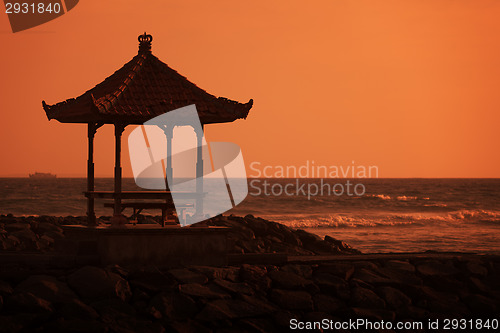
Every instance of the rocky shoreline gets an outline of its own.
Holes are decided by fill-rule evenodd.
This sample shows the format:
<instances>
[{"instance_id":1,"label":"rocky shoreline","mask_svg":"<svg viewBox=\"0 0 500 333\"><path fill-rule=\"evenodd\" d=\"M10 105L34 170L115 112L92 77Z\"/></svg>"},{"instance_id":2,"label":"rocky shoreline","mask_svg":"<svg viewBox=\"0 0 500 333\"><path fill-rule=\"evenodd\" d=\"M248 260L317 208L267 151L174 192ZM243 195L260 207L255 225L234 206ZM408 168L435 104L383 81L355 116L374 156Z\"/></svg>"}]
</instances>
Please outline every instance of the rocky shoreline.
<instances>
[{"instance_id":1,"label":"rocky shoreline","mask_svg":"<svg viewBox=\"0 0 500 333\"><path fill-rule=\"evenodd\" d=\"M16 265L0 271L0 332L270 332L289 331L292 322L313 323L325 320L336 322L362 318L375 322L383 321L388 322L427 323L429 319L459 318L474 319L497 319L500 308L500 258L496 256L483 256L468 254L442 254L398 255L397 259L382 255L356 255L356 251L329 240L322 240L252 216L244 217L221 217L208 222L214 225L231 225L233 230L231 235L234 253L262 253L270 249L295 255L288 263L270 265L244 264L222 267L195 266L170 268L166 267L149 267L89 266L53 269L40 267L32 269ZM12 227L23 219L30 219L1 216L0 220L2 239L8 239L13 233L18 240L22 251L53 251L50 244L42 249L40 240L60 236L58 230L47 225L59 227L64 219L50 221L40 220L29 228L35 235L40 247L26 241L32 239L31 233ZM30 236L22 238L19 230ZM273 235L279 229L281 236ZM305 256L295 256L302 251ZM347 329L342 332L356 331Z\"/></svg>"},{"instance_id":2,"label":"rocky shoreline","mask_svg":"<svg viewBox=\"0 0 500 333\"><path fill-rule=\"evenodd\" d=\"M219 216L203 222L210 226L222 226L230 228L228 235L228 253L285 253L289 255L343 254L357 254L361 252L341 241L328 236L323 239L317 235L301 230L296 230L279 223L269 221L250 215L241 217L230 215L232 216ZM27 217L15 217L11 215L0 215L0 251L12 251L16 252L23 251L48 252L54 251L54 246L57 241L65 237L62 226L67 225L86 225L86 217L59 217L49 216ZM143 224L159 224L160 217L150 217L140 216L138 223ZM101 217L98 222L104 225L109 223L109 217Z\"/></svg>"}]
</instances>

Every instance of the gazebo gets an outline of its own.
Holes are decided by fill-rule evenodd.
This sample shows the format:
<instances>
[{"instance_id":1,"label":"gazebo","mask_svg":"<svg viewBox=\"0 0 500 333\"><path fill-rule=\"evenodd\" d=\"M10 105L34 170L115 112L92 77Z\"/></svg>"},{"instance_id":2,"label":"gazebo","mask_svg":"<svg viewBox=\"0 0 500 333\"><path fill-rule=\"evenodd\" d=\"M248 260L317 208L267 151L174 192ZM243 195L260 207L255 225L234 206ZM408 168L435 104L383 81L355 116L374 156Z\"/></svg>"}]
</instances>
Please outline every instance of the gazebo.
<instances>
[{"instance_id":1,"label":"gazebo","mask_svg":"<svg viewBox=\"0 0 500 333\"><path fill-rule=\"evenodd\" d=\"M253 100L243 104L226 98L213 96L191 82L154 56L151 51L152 36L145 33L138 37L139 50L137 55L105 80L81 95L50 106L42 101L43 107L49 120L54 119L62 123L87 123L88 130L87 193L87 213L89 226L96 226L95 208L94 210L95 198L113 198L114 218L120 218L122 210L122 199L138 197L132 193L122 192L121 141L122 133L127 125L140 125L149 120L164 113L192 104L196 105L201 124L224 123L246 118L253 104ZM115 147L114 191L94 191L94 139L97 129L106 124L114 124ZM195 174L203 176L203 161L199 150ZM172 172L172 164L167 158L166 175ZM173 131L164 131L169 144L172 139ZM158 193L150 193L149 197L158 198ZM199 142L203 133L196 133ZM164 194L167 199L168 187ZM149 196L139 196L144 199ZM171 148L167 143L167 150Z\"/></svg>"}]
</instances>

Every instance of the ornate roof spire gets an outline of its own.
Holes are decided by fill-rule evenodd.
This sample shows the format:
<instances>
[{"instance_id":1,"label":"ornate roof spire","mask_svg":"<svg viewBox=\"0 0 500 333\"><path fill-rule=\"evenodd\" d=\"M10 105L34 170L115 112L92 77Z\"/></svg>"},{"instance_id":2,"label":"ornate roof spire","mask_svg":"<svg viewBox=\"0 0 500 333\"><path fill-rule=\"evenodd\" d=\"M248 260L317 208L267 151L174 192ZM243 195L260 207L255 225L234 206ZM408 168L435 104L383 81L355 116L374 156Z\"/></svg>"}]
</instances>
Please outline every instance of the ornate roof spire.
<instances>
[{"instance_id":1,"label":"ornate roof spire","mask_svg":"<svg viewBox=\"0 0 500 333\"><path fill-rule=\"evenodd\" d=\"M146 34L146 32L144 32L144 34L138 36L139 46L139 54L144 54L151 53L151 49L152 35Z\"/></svg>"}]
</instances>

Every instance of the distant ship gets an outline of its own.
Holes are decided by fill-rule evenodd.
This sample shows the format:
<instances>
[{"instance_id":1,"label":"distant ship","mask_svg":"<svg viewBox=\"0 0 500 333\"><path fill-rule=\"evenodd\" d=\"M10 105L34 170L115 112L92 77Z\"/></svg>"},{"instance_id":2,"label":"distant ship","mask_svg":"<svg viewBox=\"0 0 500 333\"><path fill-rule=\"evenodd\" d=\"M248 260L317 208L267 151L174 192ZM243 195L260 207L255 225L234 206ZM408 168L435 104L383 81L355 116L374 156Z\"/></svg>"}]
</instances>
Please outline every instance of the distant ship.
<instances>
[{"instance_id":1,"label":"distant ship","mask_svg":"<svg viewBox=\"0 0 500 333\"><path fill-rule=\"evenodd\" d=\"M29 178L32 179L53 179L57 177L55 174L48 173L44 173L36 172L32 174L29 174Z\"/></svg>"}]
</instances>

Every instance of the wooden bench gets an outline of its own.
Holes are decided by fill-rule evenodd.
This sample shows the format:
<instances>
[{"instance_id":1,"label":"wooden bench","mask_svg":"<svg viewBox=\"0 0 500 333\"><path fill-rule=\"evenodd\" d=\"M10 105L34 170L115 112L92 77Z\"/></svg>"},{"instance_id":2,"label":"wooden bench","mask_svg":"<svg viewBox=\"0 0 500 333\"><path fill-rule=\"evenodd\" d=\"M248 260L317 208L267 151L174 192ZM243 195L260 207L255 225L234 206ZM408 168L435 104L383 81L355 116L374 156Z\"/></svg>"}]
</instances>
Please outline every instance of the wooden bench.
<instances>
[{"instance_id":1,"label":"wooden bench","mask_svg":"<svg viewBox=\"0 0 500 333\"><path fill-rule=\"evenodd\" d=\"M161 209L162 213L162 227L165 226L165 221L169 224L176 224L176 221L167 221L167 211L171 211L176 209L181 216L176 216L180 223L181 221L185 222L185 209L190 208L195 206L192 204L176 205L174 209L173 203L159 202L122 202L121 205L122 211L126 208L133 208L133 215L130 217L135 220L137 217L137 215L141 213L143 209ZM110 202L111 203L104 203L104 207L114 207L114 203Z\"/></svg>"}]
</instances>

